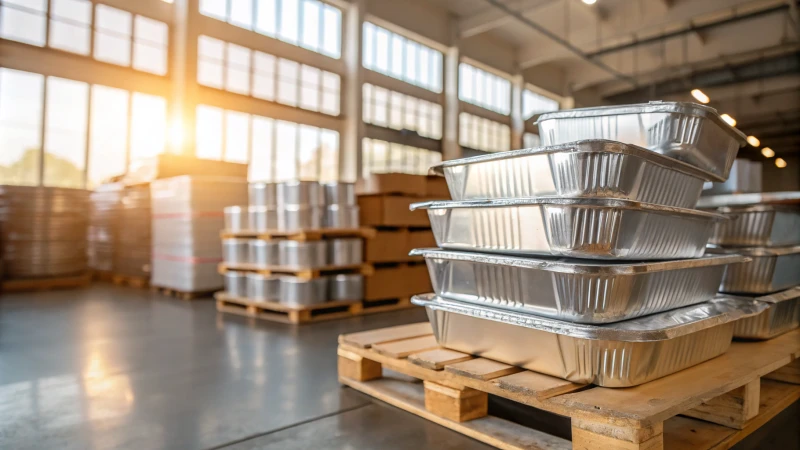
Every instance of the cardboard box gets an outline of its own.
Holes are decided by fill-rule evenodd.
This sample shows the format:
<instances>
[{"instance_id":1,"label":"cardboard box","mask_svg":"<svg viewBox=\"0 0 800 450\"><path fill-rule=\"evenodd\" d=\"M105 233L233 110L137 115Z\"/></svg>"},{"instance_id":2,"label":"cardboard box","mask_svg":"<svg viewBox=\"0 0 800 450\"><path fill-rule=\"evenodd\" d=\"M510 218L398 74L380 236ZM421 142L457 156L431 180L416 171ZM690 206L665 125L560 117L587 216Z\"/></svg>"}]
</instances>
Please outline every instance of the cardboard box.
<instances>
[{"instance_id":1,"label":"cardboard box","mask_svg":"<svg viewBox=\"0 0 800 450\"><path fill-rule=\"evenodd\" d=\"M428 248L437 247L437 245L432 230L410 230L408 238L408 242L410 249L421 248Z\"/></svg>"},{"instance_id":2,"label":"cardboard box","mask_svg":"<svg viewBox=\"0 0 800 450\"><path fill-rule=\"evenodd\" d=\"M169 178L186 175L197 176L230 177L247 179L248 173L248 165L244 164L196 158L189 156L164 153L151 158L141 159L132 162L127 174L123 178L123 182L127 185L146 183L159 179Z\"/></svg>"},{"instance_id":3,"label":"cardboard box","mask_svg":"<svg viewBox=\"0 0 800 450\"><path fill-rule=\"evenodd\" d=\"M440 176L428 176L426 186L426 192L425 196L431 198L436 199L447 200L451 199L451 196L445 178Z\"/></svg>"},{"instance_id":4,"label":"cardboard box","mask_svg":"<svg viewBox=\"0 0 800 450\"><path fill-rule=\"evenodd\" d=\"M427 211L423 210L410 211L409 208L412 203L423 201L424 199L418 197L400 196L360 196L358 199L360 210L360 224L363 226L414 226L429 227L430 223L427 215Z\"/></svg>"},{"instance_id":5,"label":"cardboard box","mask_svg":"<svg viewBox=\"0 0 800 450\"><path fill-rule=\"evenodd\" d=\"M376 268L375 273L365 278L364 300L378 300L394 298L408 297L412 295L423 293L432 292L431 284L426 265L424 264L417 264L410 266L402 266L382 268Z\"/></svg>"},{"instance_id":6,"label":"cardboard box","mask_svg":"<svg viewBox=\"0 0 800 450\"><path fill-rule=\"evenodd\" d=\"M410 251L409 236L409 230L403 230L394 230L390 231L384 230L378 230L375 237L365 240L365 245L364 260L368 262L397 262L409 260L408 252Z\"/></svg>"},{"instance_id":7,"label":"cardboard box","mask_svg":"<svg viewBox=\"0 0 800 450\"><path fill-rule=\"evenodd\" d=\"M372 174L367 177L359 179L356 184L356 195L394 194L407 195L421 197L426 195L427 189L427 180L425 176L396 173L388 173L384 174Z\"/></svg>"}]
</instances>

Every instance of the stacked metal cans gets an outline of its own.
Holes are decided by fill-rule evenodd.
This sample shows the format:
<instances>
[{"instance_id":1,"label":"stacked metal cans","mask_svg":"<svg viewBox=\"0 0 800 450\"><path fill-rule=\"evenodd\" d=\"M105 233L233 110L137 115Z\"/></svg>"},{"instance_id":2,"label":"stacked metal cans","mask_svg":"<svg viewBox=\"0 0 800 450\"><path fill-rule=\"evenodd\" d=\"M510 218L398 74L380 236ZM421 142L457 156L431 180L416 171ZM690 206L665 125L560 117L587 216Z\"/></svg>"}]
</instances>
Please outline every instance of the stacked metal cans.
<instances>
[{"instance_id":1,"label":"stacked metal cans","mask_svg":"<svg viewBox=\"0 0 800 450\"><path fill-rule=\"evenodd\" d=\"M694 209L706 180L724 180L745 136L723 122L713 109L693 104L655 102L647 105L567 111L540 116L539 127L545 147L507 152L445 162L432 169L446 178L453 201L420 203L411 207L427 209L439 249L420 249L412 253L425 256L435 293L414 298L414 303L426 306L439 345L574 381L611 387L632 386L669 374L724 353L730 345L735 320L760 312L765 307L749 300L716 296L726 265L746 260L739 255L703 255L716 223L727 220L723 215Z\"/></svg>"},{"instance_id":2,"label":"stacked metal cans","mask_svg":"<svg viewBox=\"0 0 800 450\"><path fill-rule=\"evenodd\" d=\"M739 254L748 257L749 261L727 267L720 286L720 292L748 297L767 304L769 308L757 316L738 322L735 331L735 337L746 339L770 339L800 326L800 205L800 192L780 192L760 194L710 196L702 198L699 204L704 208L729 216L730 220L717 224L710 239L709 254Z\"/></svg>"}]
</instances>

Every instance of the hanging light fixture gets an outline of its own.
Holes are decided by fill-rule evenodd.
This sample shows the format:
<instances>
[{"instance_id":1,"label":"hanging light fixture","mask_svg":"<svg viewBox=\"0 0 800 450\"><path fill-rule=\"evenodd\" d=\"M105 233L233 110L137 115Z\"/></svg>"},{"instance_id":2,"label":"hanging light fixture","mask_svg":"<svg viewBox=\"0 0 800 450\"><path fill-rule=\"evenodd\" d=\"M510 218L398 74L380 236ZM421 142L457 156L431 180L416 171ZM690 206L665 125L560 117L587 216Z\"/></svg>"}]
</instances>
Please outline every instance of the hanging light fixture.
<instances>
[{"instance_id":1,"label":"hanging light fixture","mask_svg":"<svg viewBox=\"0 0 800 450\"><path fill-rule=\"evenodd\" d=\"M592 5L596 3L597 0L582 0L583 2L584 3L588 5Z\"/></svg>"},{"instance_id":2,"label":"hanging light fixture","mask_svg":"<svg viewBox=\"0 0 800 450\"><path fill-rule=\"evenodd\" d=\"M760 145L760 140L754 136L750 135L752 136L747 136L747 138L746 139L749 144L754 147L759 147Z\"/></svg>"},{"instance_id":3,"label":"hanging light fixture","mask_svg":"<svg viewBox=\"0 0 800 450\"><path fill-rule=\"evenodd\" d=\"M710 102L710 98L704 93L699 89L692 89L691 94L695 99L704 104L708 104Z\"/></svg>"},{"instance_id":4,"label":"hanging light fixture","mask_svg":"<svg viewBox=\"0 0 800 450\"><path fill-rule=\"evenodd\" d=\"M764 147L761 151L761 153L764 157L768 158L772 158L775 154L775 153L772 149L768 147Z\"/></svg>"},{"instance_id":5,"label":"hanging light fixture","mask_svg":"<svg viewBox=\"0 0 800 450\"><path fill-rule=\"evenodd\" d=\"M722 120L729 124L730 126L734 127L736 124L737 123L735 119L729 115L727 114L723 114L720 116Z\"/></svg>"},{"instance_id":6,"label":"hanging light fixture","mask_svg":"<svg viewBox=\"0 0 800 450\"><path fill-rule=\"evenodd\" d=\"M775 164L778 168L785 168L787 165L786 161L781 158L777 158L776 157Z\"/></svg>"}]
</instances>

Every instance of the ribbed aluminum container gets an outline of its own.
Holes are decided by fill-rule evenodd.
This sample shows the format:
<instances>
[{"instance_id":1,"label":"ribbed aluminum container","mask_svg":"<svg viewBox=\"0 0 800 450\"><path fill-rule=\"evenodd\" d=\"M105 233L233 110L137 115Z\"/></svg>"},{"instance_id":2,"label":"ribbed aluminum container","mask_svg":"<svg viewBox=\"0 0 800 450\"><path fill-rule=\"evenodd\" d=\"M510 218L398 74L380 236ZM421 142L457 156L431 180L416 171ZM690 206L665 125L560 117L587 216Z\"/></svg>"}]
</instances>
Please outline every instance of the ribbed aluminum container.
<instances>
[{"instance_id":1,"label":"ribbed aluminum container","mask_svg":"<svg viewBox=\"0 0 800 450\"><path fill-rule=\"evenodd\" d=\"M309 280L304 280L299 278L286 276L280 277L280 302L292 306L310 306L328 302L328 277L322 277Z\"/></svg>"},{"instance_id":2,"label":"ribbed aluminum container","mask_svg":"<svg viewBox=\"0 0 800 450\"><path fill-rule=\"evenodd\" d=\"M768 304L768 309L755 316L737 321L734 330L734 337L742 339L754 339L759 340L770 339L792 330L800 327L800 285L785 291L761 297L755 297L754 300Z\"/></svg>"},{"instance_id":3,"label":"ribbed aluminum container","mask_svg":"<svg viewBox=\"0 0 800 450\"><path fill-rule=\"evenodd\" d=\"M323 184L323 187L325 195L325 203L328 205L338 205L353 206L357 205L356 200L355 187L354 183L333 182Z\"/></svg>"},{"instance_id":4,"label":"ribbed aluminum container","mask_svg":"<svg viewBox=\"0 0 800 450\"><path fill-rule=\"evenodd\" d=\"M269 241L257 239L253 239L248 241L249 249L248 247L249 262L254 265L261 267L279 266L280 264L279 241Z\"/></svg>"},{"instance_id":5,"label":"ribbed aluminum container","mask_svg":"<svg viewBox=\"0 0 800 450\"><path fill-rule=\"evenodd\" d=\"M446 249L480 251L527 255L553 255L579 258L641 260L694 258L702 256L715 222L728 219L721 215L692 210L639 203L623 200L593 199L539 198L449 202L431 202L412 204L411 209L427 209L437 245Z\"/></svg>"},{"instance_id":6,"label":"ribbed aluminum container","mask_svg":"<svg viewBox=\"0 0 800 450\"><path fill-rule=\"evenodd\" d=\"M280 298L280 277L276 276L268 276L256 273L248 273L246 277L246 296L249 300L259 302L278 302Z\"/></svg>"},{"instance_id":7,"label":"ribbed aluminum container","mask_svg":"<svg viewBox=\"0 0 800 450\"><path fill-rule=\"evenodd\" d=\"M615 198L677 207L694 208L701 193L705 173L687 164L638 147L617 142L601 140L586 140L565 144L504 152L448 161L432 167L431 172L445 176L453 200L520 198L550 196L571 197Z\"/></svg>"},{"instance_id":8,"label":"ribbed aluminum container","mask_svg":"<svg viewBox=\"0 0 800 450\"><path fill-rule=\"evenodd\" d=\"M325 241L299 241L283 240L279 242L279 266L288 268L309 269L323 267L327 265L327 246Z\"/></svg>"},{"instance_id":9,"label":"ribbed aluminum container","mask_svg":"<svg viewBox=\"0 0 800 450\"><path fill-rule=\"evenodd\" d=\"M278 227L278 212L276 207L250 206L247 211L248 215L248 223L251 231L258 232L265 232L277 229Z\"/></svg>"},{"instance_id":10,"label":"ribbed aluminum container","mask_svg":"<svg viewBox=\"0 0 800 450\"><path fill-rule=\"evenodd\" d=\"M325 210L325 207L293 206L279 207L277 212L278 222L278 230L289 231L307 229L322 229Z\"/></svg>"},{"instance_id":11,"label":"ribbed aluminum container","mask_svg":"<svg viewBox=\"0 0 800 450\"><path fill-rule=\"evenodd\" d=\"M733 207L719 207L714 211L728 216L732 220L716 223L709 243L722 246L754 246L767 247L800 245L800 208L769 205L759 205L757 206Z\"/></svg>"},{"instance_id":12,"label":"ribbed aluminum container","mask_svg":"<svg viewBox=\"0 0 800 450\"><path fill-rule=\"evenodd\" d=\"M739 254L750 258L751 262L732 264L726 268L719 290L721 292L736 294L766 294L784 290L800 284L800 246L793 246L789 247L759 248L733 248L709 247L706 252L714 254Z\"/></svg>"},{"instance_id":13,"label":"ribbed aluminum container","mask_svg":"<svg viewBox=\"0 0 800 450\"><path fill-rule=\"evenodd\" d=\"M246 273L242 272L230 271L224 274L224 285L226 294L233 297L244 298L247 296L247 278Z\"/></svg>"},{"instance_id":14,"label":"ribbed aluminum container","mask_svg":"<svg viewBox=\"0 0 800 450\"><path fill-rule=\"evenodd\" d=\"M359 238L340 238L327 241L327 246L328 264L339 266L361 264L363 261L363 241Z\"/></svg>"},{"instance_id":15,"label":"ribbed aluminum container","mask_svg":"<svg viewBox=\"0 0 800 450\"><path fill-rule=\"evenodd\" d=\"M321 207L325 206L325 193L322 185L318 182L304 181L291 181L278 184L276 189L277 199L277 204L279 207L290 206Z\"/></svg>"},{"instance_id":16,"label":"ribbed aluminum container","mask_svg":"<svg viewBox=\"0 0 800 450\"><path fill-rule=\"evenodd\" d=\"M354 274L341 274L339 275L331 276L329 279L329 300L332 301L359 300L363 299L363 285L364 281L362 275Z\"/></svg>"},{"instance_id":17,"label":"ribbed aluminum container","mask_svg":"<svg viewBox=\"0 0 800 450\"><path fill-rule=\"evenodd\" d=\"M554 145L588 139L607 139L639 146L685 162L707 172L711 180L724 181L728 178L731 167L740 147L746 144L746 137L741 132L725 123L713 108L693 103L652 101L646 104L611 106L566 110L542 114L537 122L543 145Z\"/></svg>"},{"instance_id":18,"label":"ribbed aluminum container","mask_svg":"<svg viewBox=\"0 0 800 450\"><path fill-rule=\"evenodd\" d=\"M249 231L250 227L248 219L248 208L241 206L230 206L224 208L225 226L225 230L229 232L240 232Z\"/></svg>"},{"instance_id":19,"label":"ribbed aluminum container","mask_svg":"<svg viewBox=\"0 0 800 450\"><path fill-rule=\"evenodd\" d=\"M257 183L250 183L248 187L249 203L250 206L263 207L268 207L272 209L277 208L277 185L273 183L255 182Z\"/></svg>"},{"instance_id":20,"label":"ribbed aluminum container","mask_svg":"<svg viewBox=\"0 0 800 450\"><path fill-rule=\"evenodd\" d=\"M599 263L582 260L503 256L488 254L430 249L416 249L410 255L425 257L435 293L444 298L573 322L601 324L620 321L704 302L716 296L726 265L746 260L738 255L705 256L701 258L647 263Z\"/></svg>"},{"instance_id":21,"label":"ribbed aluminum container","mask_svg":"<svg viewBox=\"0 0 800 450\"><path fill-rule=\"evenodd\" d=\"M763 191L762 182L762 163L745 159L736 159L731 168L728 179L723 182L708 183L704 184L703 195L717 195L735 193L757 193Z\"/></svg>"},{"instance_id":22,"label":"ribbed aluminum container","mask_svg":"<svg viewBox=\"0 0 800 450\"><path fill-rule=\"evenodd\" d=\"M231 264L235 265L240 264L246 264L250 263L249 250L249 241L246 239L227 238L222 240L222 250L223 262L227 264Z\"/></svg>"},{"instance_id":23,"label":"ribbed aluminum container","mask_svg":"<svg viewBox=\"0 0 800 450\"><path fill-rule=\"evenodd\" d=\"M326 206L324 225L327 228L357 228L359 225L359 207L355 206L335 204Z\"/></svg>"},{"instance_id":24,"label":"ribbed aluminum container","mask_svg":"<svg viewBox=\"0 0 800 450\"><path fill-rule=\"evenodd\" d=\"M612 324L600 325L585 325L447 300L429 294L412 298L412 303L425 307L438 344L444 347L517 366L574 382L609 387L626 387L638 385L676 372L723 354L731 345L735 320L757 314L767 307L761 303L742 299L726 298Z\"/></svg>"}]
</instances>

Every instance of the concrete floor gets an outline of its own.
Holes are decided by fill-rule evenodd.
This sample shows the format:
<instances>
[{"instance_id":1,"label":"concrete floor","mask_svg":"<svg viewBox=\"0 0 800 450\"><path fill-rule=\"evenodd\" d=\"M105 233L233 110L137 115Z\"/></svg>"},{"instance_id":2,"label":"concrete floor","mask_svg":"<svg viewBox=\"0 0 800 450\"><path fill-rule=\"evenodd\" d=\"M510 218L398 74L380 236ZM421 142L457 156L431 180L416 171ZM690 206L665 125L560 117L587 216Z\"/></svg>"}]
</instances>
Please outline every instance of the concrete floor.
<instances>
[{"instance_id":1,"label":"concrete floor","mask_svg":"<svg viewBox=\"0 0 800 450\"><path fill-rule=\"evenodd\" d=\"M212 301L182 302L141 290L98 284L89 289L4 295L0 304L0 449L239 449L342 449L365 448L422 449L484 449L488 446L372 399L353 390L339 386L336 376L336 338L339 334L426 320L423 310L416 309L297 327L217 314ZM757 448L776 437L776 431L764 430L763 437L743 443L743 448ZM796 430L797 407L772 428Z\"/></svg>"}]
</instances>

